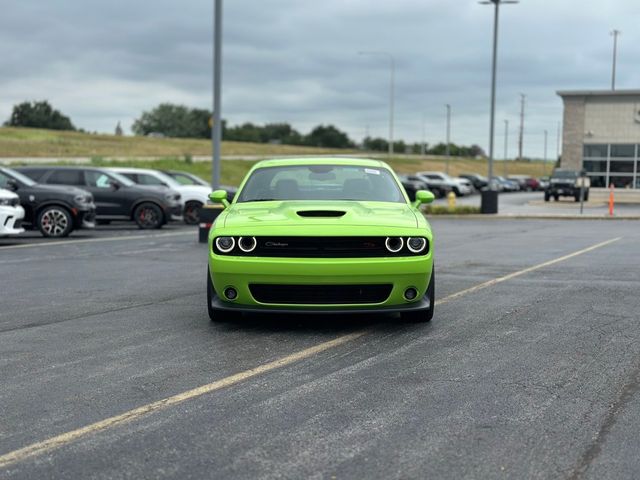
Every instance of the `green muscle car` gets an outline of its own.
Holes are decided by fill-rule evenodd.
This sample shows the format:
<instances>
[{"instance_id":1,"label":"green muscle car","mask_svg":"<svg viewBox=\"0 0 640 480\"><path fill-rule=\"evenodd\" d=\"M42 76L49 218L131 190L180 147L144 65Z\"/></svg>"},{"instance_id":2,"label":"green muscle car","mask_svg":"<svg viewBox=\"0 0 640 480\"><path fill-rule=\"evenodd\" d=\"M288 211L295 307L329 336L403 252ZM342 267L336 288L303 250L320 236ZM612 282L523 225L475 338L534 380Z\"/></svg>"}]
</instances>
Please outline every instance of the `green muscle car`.
<instances>
[{"instance_id":1,"label":"green muscle car","mask_svg":"<svg viewBox=\"0 0 640 480\"><path fill-rule=\"evenodd\" d=\"M210 318L215 321L232 319L243 313L260 312L309 314L397 312L408 321L430 321L434 313L434 287L433 236L430 226L419 210L420 204L433 202L433 195L427 191L417 191L415 202L410 202L397 177L387 164L376 160L333 158L310 159L262 160L247 174L231 204L224 190L214 191L209 198L225 207L210 230L208 241L207 305Z\"/></svg>"}]
</instances>

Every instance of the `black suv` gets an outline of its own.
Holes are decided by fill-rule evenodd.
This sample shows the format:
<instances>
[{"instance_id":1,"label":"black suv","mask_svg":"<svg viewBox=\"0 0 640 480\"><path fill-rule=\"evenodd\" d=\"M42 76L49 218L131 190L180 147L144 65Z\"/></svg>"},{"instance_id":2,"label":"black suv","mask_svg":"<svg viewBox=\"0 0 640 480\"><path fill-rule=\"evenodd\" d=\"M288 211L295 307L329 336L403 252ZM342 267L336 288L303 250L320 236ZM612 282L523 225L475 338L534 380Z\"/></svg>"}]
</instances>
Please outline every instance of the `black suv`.
<instances>
[{"instance_id":1,"label":"black suv","mask_svg":"<svg viewBox=\"0 0 640 480\"><path fill-rule=\"evenodd\" d=\"M590 183L588 177L582 175L578 171L562 169L556 169L550 177L549 184L544 193L544 200L548 202L552 196L557 202L561 196L566 196L573 197L576 203L580 201L580 193L582 182L584 182L584 201L588 201L589 195L589 189Z\"/></svg>"},{"instance_id":2,"label":"black suv","mask_svg":"<svg viewBox=\"0 0 640 480\"><path fill-rule=\"evenodd\" d=\"M67 237L74 229L87 228L93 228L96 208L93 201L93 196L87 191L79 188L59 186L48 186L38 184L28 177L12 169L0 167L0 187L15 191L19 196L21 204L25 211L25 217L23 223L25 227L38 228L44 237Z\"/></svg>"},{"instance_id":3,"label":"black suv","mask_svg":"<svg viewBox=\"0 0 640 480\"><path fill-rule=\"evenodd\" d=\"M38 182L45 184L67 185L78 186L92 193L96 204L96 218L99 223L108 223L113 220L133 220L142 229L160 228L171 220L182 220L182 206L179 193L164 187L138 185L129 179L117 173L105 169L90 167L22 167L18 170Z\"/></svg>"}]
</instances>

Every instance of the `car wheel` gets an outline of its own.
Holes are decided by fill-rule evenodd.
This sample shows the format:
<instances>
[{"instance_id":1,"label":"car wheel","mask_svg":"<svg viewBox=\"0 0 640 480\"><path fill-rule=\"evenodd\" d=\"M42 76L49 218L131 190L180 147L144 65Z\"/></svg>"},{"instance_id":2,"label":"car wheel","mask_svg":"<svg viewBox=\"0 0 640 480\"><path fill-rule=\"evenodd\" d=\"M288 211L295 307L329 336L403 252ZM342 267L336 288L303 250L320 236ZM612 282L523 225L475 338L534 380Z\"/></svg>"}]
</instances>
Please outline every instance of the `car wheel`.
<instances>
[{"instance_id":1,"label":"car wheel","mask_svg":"<svg viewBox=\"0 0 640 480\"><path fill-rule=\"evenodd\" d=\"M208 314L210 321L215 322L220 322L231 321L240 319L242 315L241 312L231 312L223 310L215 309L212 306L212 302L216 295L211 281L211 277L209 269L207 269L207 308Z\"/></svg>"},{"instance_id":2,"label":"car wheel","mask_svg":"<svg viewBox=\"0 0 640 480\"><path fill-rule=\"evenodd\" d=\"M547 192L545 192L544 195L544 200L545 202L549 202L550 198L550 194Z\"/></svg>"},{"instance_id":3,"label":"car wheel","mask_svg":"<svg viewBox=\"0 0 640 480\"><path fill-rule=\"evenodd\" d=\"M41 210L37 217L37 226L44 237L48 237L59 238L68 236L73 229L73 221L70 213L66 208L58 206L49 206Z\"/></svg>"},{"instance_id":4,"label":"car wheel","mask_svg":"<svg viewBox=\"0 0 640 480\"><path fill-rule=\"evenodd\" d=\"M587 202L588 202L589 198L589 196L588 191L584 196L584 201Z\"/></svg>"},{"instance_id":5,"label":"car wheel","mask_svg":"<svg viewBox=\"0 0 640 480\"><path fill-rule=\"evenodd\" d=\"M580 201L580 195L578 194L577 193L574 197L574 199L576 203Z\"/></svg>"},{"instance_id":6,"label":"car wheel","mask_svg":"<svg viewBox=\"0 0 640 480\"><path fill-rule=\"evenodd\" d=\"M184 219L184 223L188 225L197 225L199 222L199 211L202 206L202 203L196 201L186 202L183 214Z\"/></svg>"},{"instance_id":7,"label":"car wheel","mask_svg":"<svg viewBox=\"0 0 640 480\"><path fill-rule=\"evenodd\" d=\"M556 202L559 201L559 196L560 195L556 194L554 195L554 199Z\"/></svg>"},{"instance_id":8,"label":"car wheel","mask_svg":"<svg viewBox=\"0 0 640 480\"><path fill-rule=\"evenodd\" d=\"M134 220L140 229L160 229L164 223L164 216L161 209L155 204L147 202L137 206L134 212Z\"/></svg>"},{"instance_id":9,"label":"car wheel","mask_svg":"<svg viewBox=\"0 0 640 480\"><path fill-rule=\"evenodd\" d=\"M426 296L430 298L430 306L428 310L416 312L403 312L401 315L402 320L407 322L418 323L428 322L432 320L435 310L435 265L432 269L431 276L427 290Z\"/></svg>"}]
</instances>

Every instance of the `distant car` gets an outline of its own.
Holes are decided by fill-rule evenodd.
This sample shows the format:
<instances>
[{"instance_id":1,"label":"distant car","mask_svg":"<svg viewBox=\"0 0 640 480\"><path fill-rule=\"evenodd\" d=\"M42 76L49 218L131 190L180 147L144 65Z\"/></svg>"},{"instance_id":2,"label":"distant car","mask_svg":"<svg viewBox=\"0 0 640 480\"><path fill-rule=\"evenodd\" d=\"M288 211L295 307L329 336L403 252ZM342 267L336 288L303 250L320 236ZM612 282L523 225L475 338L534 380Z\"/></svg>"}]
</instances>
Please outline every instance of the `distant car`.
<instances>
[{"instance_id":1,"label":"distant car","mask_svg":"<svg viewBox=\"0 0 640 480\"><path fill-rule=\"evenodd\" d=\"M518 182L519 186L520 186L520 190L527 191L536 191L540 189L540 184L538 180L532 177L525 175L509 175L506 179Z\"/></svg>"},{"instance_id":2,"label":"distant car","mask_svg":"<svg viewBox=\"0 0 640 480\"><path fill-rule=\"evenodd\" d=\"M132 220L142 229L156 229L160 228L171 220L182 220L182 206L180 194L165 187L137 185L129 179L117 173L104 168L88 167L22 167L17 169L34 180L47 185L69 185L85 189L93 195L96 205L96 219L101 223L107 223L116 220Z\"/></svg>"},{"instance_id":3,"label":"distant car","mask_svg":"<svg viewBox=\"0 0 640 480\"><path fill-rule=\"evenodd\" d=\"M19 196L21 205L24 209L24 225L33 228L37 228L44 237L66 237L76 229L95 227L95 215L96 209L93 197L89 191L74 187L42 185L14 169L0 167L0 187L14 191Z\"/></svg>"},{"instance_id":4,"label":"distant car","mask_svg":"<svg viewBox=\"0 0 640 480\"><path fill-rule=\"evenodd\" d=\"M217 321L232 319L243 313L292 313L304 316L313 313L333 314L399 312L405 321L426 322L432 319L435 307L434 250L432 230L418 207L433 200L433 194L425 191L418 192L416 202L409 201L390 167L379 160L326 158L307 159L265 160L254 165L230 205L223 190L213 191L211 199L224 205L224 209L211 228L208 239L207 304L210 320Z\"/></svg>"},{"instance_id":5,"label":"distant car","mask_svg":"<svg viewBox=\"0 0 640 480\"><path fill-rule=\"evenodd\" d=\"M199 211L201 207L207 203L210 194L212 190L209 185L186 185L180 182L171 176L157 170L136 168L115 167L108 169L118 173L141 185L148 185L163 186L180 193L183 204L183 212L184 222L189 225L197 225L199 222Z\"/></svg>"},{"instance_id":6,"label":"distant car","mask_svg":"<svg viewBox=\"0 0 640 480\"><path fill-rule=\"evenodd\" d=\"M416 180L410 180L407 175L399 175L398 177L410 200L415 202L416 192L422 190L430 190L424 182Z\"/></svg>"},{"instance_id":7,"label":"distant car","mask_svg":"<svg viewBox=\"0 0 640 480\"><path fill-rule=\"evenodd\" d=\"M405 178L410 181L422 182L426 186L427 190L432 192L436 198L442 198L446 196L452 189L451 185L446 185L436 180L432 180L425 176L418 174L411 175L406 175Z\"/></svg>"},{"instance_id":8,"label":"distant car","mask_svg":"<svg viewBox=\"0 0 640 480\"><path fill-rule=\"evenodd\" d=\"M475 188L470 180L461 177L454 178L454 180L458 181L461 185L466 186L469 190L472 194L475 190Z\"/></svg>"},{"instance_id":9,"label":"distant car","mask_svg":"<svg viewBox=\"0 0 640 480\"><path fill-rule=\"evenodd\" d=\"M582 187L584 191L584 200L588 201L589 195L590 181L588 177L580 175L578 171L566 169L555 169L550 178L549 184L544 193L544 200L548 202L552 197L557 201L562 197L573 197L576 202L580 202L580 192Z\"/></svg>"},{"instance_id":10,"label":"distant car","mask_svg":"<svg viewBox=\"0 0 640 480\"><path fill-rule=\"evenodd\" d=\"M210 184L198 176L193 174L189 172L172 170L160 170L164 173L170 176L176 180L180 183L184 185L199 185L203 186L210 187ZM231 202L237 192L237 187L226 185L220 185L220 189L224 189L228 194L228 201Z\"/></svg>"},{"instance_id":11,"label":"distant car","mask_svg":"<svg viewBox=\"0 0 640 480\"><path fill-rule=\"evenodd\" d=\"M0 188L0 237L21 234L24 230L20 225L25 213L23 208L20 204L19 196L13 192L2 188Z\"/></svg>"},{"instance_id":12,"label":"distant car","mask_svg":"<svg viewBox=\"0 0 640 480\"><path fill-rule=\"evenodd\" d=\"M539 189L542 191L546 190L548 188L549 184L549 177L547 176L543 176L538 179L539 183Z\"/></svg>"},{"instance_id":13,"label":"distant car","mask_svg":"<svg viewBox=\"0 0 640 480\"><path fill-rule=\"evenodd\" d=\"M488 186L488 179L482 175L476 174L469 174L465 173L458 176L464 178L470 181L475 189L479 192Z\"/></svg>"},{"instance_id":14,"label":"distant car","mask_svg":"<svg viewBox=\"0 0 640 480\"><path fill-rule=\"evenodd\" d=\"M417 175L424 177L437 184L450 189L458 196L471 195L472 191L467 183L464 183L458 179L451 177L444 172L430 171L424 171L422 172L418 172Z\"/></svg>"},{"instance_id":15,"label":"distant car","mask_svg":"<svg viewBox=\"0 0 640 480\"><path fill-rule=\"evenodd\" d=\"M499 191L506 192L516 192L520 190L520 185L515 181L509 180L501 176L495 176L493 178L497 185Z\"/></svg>"}]
</instances>

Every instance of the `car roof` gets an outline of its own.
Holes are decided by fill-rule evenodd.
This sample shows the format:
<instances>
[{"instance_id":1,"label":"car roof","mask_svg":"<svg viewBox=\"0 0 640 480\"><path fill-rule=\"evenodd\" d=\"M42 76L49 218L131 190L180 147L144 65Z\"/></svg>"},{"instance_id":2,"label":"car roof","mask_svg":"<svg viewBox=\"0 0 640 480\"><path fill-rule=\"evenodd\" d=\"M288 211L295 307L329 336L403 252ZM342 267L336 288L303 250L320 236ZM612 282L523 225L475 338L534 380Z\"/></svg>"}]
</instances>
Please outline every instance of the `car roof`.
<instances>
[{"instance_id":1,"label":"car roof","mask_svg":"<svg viewBox=\"0 0 640 480\"><path fill-rule=\"evenodd\" d=\"M254 169L268 167L289 166L322 165L339 165L373 167L391 169L385 162L379 160L359 158L331 157L303 157L301 158L271 159L259 161L253 168Z\"/></svg>"},{"instance_id":2,"label":"car roof","mask_svg":"<svg viewBox=\"0 0 640 480\"><path fill-rule=\"evenodd\" d=\"M118 172L142 173L156 174L159 173L158 170L141 168L129 167L111 167L108 169Z\"/></svg>"}]
</instances>

